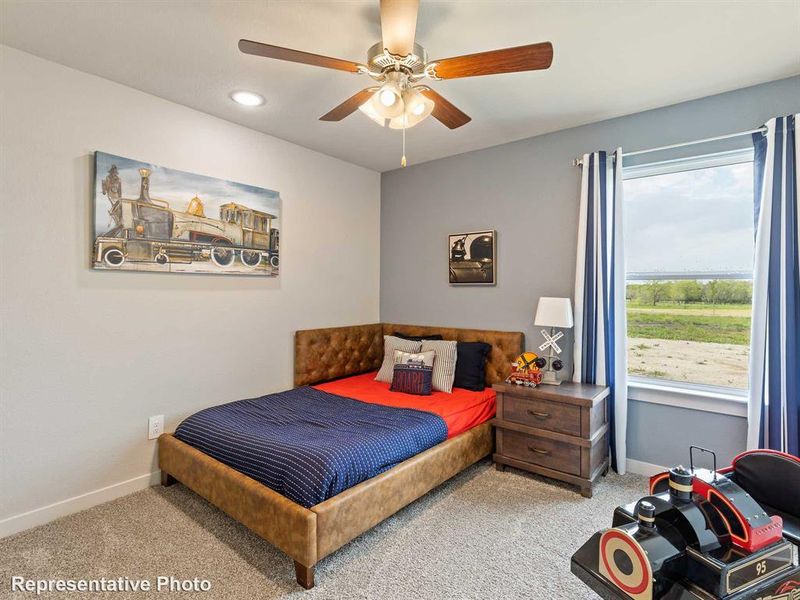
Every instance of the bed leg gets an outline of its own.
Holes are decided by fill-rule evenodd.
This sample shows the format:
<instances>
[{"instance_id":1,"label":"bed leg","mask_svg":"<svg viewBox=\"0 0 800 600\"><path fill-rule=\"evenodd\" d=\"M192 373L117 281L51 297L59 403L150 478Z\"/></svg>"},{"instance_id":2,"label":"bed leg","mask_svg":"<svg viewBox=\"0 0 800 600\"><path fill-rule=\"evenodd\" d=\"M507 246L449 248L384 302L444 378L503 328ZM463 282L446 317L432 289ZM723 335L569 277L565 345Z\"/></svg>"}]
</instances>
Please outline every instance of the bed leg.
<instances>
[{"instance_id":1,"label":"bed leg","mask_svg":"<svg viewBox=\"0 0 800 600\"><path fill-rule=\"evenodd\" d=\"M294 561L296 575L296 579L299 585L306 589L310 589L314 587L314 575L315 567L310 565L310 567L303 565L297 561Z\"/></svg>"},{"instance_id":2,"label":"bed leg","mask_svg":"<svg viewBox=\"0 0 800 600\"><path fill-rule=\"evenodd\" d=\"M167 487L177 483L177 480L162 469L161 474L161 486Z\"/></svg>"}]
</instances>

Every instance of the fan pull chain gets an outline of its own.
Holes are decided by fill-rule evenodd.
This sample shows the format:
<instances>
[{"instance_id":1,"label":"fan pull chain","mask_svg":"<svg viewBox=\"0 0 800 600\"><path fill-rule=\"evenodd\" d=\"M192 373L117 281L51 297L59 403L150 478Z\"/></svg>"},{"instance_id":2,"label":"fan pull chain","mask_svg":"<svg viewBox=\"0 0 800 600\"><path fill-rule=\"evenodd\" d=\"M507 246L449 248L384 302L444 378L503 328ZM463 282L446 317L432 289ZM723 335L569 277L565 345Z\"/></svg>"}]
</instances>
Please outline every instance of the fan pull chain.
<instances>
[{"instance_id":1,"label":"fan pull chain","mask_svg":"<svg viewBox=\"0 0 800 600\"><path fill-rule=\"evenodd\" d=\"M401 167L405 168L407 164L406 157L406 150L405 152L406 144L406 123L407 119L406 115L403 115L402 143L402 150Z\"/></svg>"}]
</instances>

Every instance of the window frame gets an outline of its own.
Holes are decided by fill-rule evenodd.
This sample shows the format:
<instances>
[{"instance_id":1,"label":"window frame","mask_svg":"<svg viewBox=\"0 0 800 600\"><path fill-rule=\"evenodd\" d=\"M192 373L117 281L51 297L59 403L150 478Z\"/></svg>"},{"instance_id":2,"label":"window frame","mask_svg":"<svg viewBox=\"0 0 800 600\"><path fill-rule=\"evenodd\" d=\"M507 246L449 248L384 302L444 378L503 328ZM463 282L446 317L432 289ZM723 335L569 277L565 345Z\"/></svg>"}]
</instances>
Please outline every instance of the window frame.
<instances>
[{"instance_id":1,"label":"window frame","mask_svg":"<svg viewBox=\"0 0 800 600\"><path fill-rule=\"evenodd\" d=\"M679 407L742 417L746 417L749 389L743 389L697 383L683 382L628 374L628 396L630 400ZM623 164L622 181L647 177L746 163L754 161L754 149L750 147L740 149L625 166ZM625 278L625 285L632 281L648 281L659 278L658 276L638 277L630 280L626 269ZM733 275L729 276L719 273L717 279L752 280L752 275L748 278ZM698 273L707 277L710 273ZM626 352L628 338L626 333ZM674 276L668 280L675 280Z\"/></svg>"}]
</instances>

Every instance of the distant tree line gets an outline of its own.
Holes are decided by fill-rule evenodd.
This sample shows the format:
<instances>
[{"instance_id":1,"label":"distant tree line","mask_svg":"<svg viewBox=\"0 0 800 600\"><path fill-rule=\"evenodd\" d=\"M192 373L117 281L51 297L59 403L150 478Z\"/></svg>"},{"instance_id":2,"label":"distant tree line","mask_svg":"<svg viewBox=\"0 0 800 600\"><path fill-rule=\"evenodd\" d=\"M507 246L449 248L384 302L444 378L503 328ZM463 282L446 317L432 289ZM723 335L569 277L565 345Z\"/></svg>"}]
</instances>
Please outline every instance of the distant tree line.
<instances>
[{"instance_id":1,"label":"distant tree line","mask_svg":"<svg viewBox=\"0 0 800 600\"><path fill-rule=\"evenodd\" d=\"M711 280L704 283L697 280L684 280L670 281L654 280L649 282L628 284L626 290L626 299L632 303L648 305L654 305L664 302L687 303L729 304L749 304L752 300L752 282L739 280Z\"/></svg>"}]
</instances>

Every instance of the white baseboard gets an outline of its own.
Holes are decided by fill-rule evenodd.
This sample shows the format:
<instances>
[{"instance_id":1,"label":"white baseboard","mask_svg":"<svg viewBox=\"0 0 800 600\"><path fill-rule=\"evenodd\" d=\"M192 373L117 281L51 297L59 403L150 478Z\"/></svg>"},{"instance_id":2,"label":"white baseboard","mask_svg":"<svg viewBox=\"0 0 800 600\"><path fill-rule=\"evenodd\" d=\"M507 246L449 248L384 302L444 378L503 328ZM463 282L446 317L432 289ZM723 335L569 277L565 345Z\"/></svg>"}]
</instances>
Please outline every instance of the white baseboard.
<instances>
[{"instance_id":1,"label":"white baseboard","mask_svg":"<svg viewBox=\"0 0 800 600\"><path fill-rule=\"evenodd\" d=\"M626 472L642 475L649 477L656 474L661 473L669 469L666 467L633 459L626 459Z\"/></svg>"},{"instance_id":2,"label":"white baseboard","mask_svg":"<svg viewBox=\"0 0 800 600\"><path fill-rule=\"evenodd\" d=\"M0 538L5 537L54 520L150 487L160 483L160 470L150 473L67 499L23 513L0 520Z\"/></svg>"}]
</instances>

